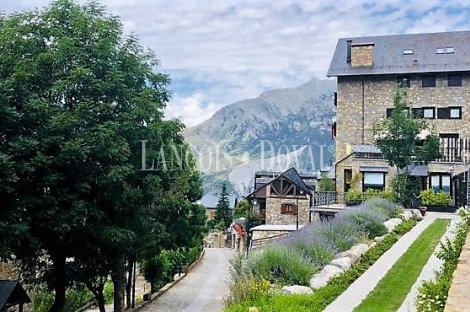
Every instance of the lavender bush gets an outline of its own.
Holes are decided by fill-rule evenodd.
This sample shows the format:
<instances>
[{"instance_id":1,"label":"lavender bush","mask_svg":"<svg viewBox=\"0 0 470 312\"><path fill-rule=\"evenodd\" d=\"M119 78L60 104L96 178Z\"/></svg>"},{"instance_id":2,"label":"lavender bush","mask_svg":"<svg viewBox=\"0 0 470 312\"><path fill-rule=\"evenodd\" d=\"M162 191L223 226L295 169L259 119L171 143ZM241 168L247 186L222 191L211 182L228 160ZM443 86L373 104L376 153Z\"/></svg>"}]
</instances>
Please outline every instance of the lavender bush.
<instances>
[{"instance_id":1,"label":"lavender bush","mask_svg":"<svg viewBox=\"0 0 470 312\"><path fill-rule=\"evenodd\" d=\"M387 230L383 223L383 222L387 220L388 218L387 212L384 210L371 208L371 205L364 204L343 212L342 213L342 217L355 223L367 233L369 240L377 236L381 236L387 233Z\"/></svg>"},{"instance_id":2,"label":"lavender bush","mask_svg":"<svg viewBox=\"0 0 470 312\"><path fill-rule=\"evenodd\" d=\"M387 200L383 198L375 197L373 197L365 201L363 205L379 212L381 212L385 214L387 218L387 219L396 217L403 211L403 207L400 205L396 203Z\"/></svg>"},{"instance_id":3,"label":"lavender bush","mask_svg":"<svg viewBox=\"0 0 470 312\"><path fill-rule=\"evenodd\" d=\"M252 270L254 275L260 278L266 279L272 283L287 284L308 285L309 281L312 276L318 269L311 261L300 252L290 246L275 244L253 252L248 260L248 265Z\"/></svg>"}]
</instances>

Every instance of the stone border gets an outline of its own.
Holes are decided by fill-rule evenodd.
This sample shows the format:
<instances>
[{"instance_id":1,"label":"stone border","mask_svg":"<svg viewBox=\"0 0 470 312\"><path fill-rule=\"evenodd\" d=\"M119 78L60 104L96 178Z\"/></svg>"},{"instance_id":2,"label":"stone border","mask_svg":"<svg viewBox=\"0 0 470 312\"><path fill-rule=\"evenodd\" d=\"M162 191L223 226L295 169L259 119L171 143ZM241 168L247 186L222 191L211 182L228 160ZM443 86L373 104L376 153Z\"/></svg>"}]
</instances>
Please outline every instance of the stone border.
<instances>
[{"instance_id":1,"label":"stone border","mask_svg":"<svg viewBox=\"0 0 470 312\"><path fill-rule=\"evenodd\" d=\"M467 236L458 261L457 267L452 276L452 283L448 293L448 297L446 303L444 311L447 312L451 312L466 311L470 306L470 293L469 289L470 285L470 281L468 277L470 273L470 231Z\"/></svg>"},{"instance_id":2,"label":"stone border","mask_svg":"<svg viewBox=\"0 0 470 312\"><path fill-rule=\"evenodd\" d=\"M189 272L201 261L205 254L205 249L203 249L200 255L188 268L187 272L182 274L175 280L169 283L168 283L163 287L153 294L152 294L150 299L146 301L144 301L139 305L137 305L133 310L132 308L125 311L139 311L153 301L165 293L185 277L186 277Z\"/></svg>"}]
</instances>

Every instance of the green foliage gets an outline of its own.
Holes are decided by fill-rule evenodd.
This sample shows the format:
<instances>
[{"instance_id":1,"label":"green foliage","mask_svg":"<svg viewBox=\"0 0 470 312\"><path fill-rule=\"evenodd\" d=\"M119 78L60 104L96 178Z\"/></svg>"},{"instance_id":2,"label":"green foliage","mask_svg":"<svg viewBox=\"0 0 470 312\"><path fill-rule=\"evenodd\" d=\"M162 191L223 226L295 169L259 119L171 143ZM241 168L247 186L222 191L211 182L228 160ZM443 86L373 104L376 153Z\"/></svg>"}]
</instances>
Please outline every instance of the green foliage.
<instances>
[{"instance_id":1,"label":"green foliage","mask_svg":"<svg viewBox=\"0 0 470 312\"><path fill-rule=\"evenodd\" d=\"M424 281L419 290L416 304L418 312L429 311L443 311L447 300L448 293L452 283L453 273L457 267L458 261L470 229L470 209L466 208L459 208L458 213L462 220L457 227L455 238L451 241L448 239L441 243L439 251L437 255L439 259L443 261L443 265L441 269L437 271L433 280Z\"/></svg>"},{"instance_id":2,"label":"green foliage","mask_svg":"<svg viewBox=\"0 0 470 312\"><path fill-rule=\"evenodd\" d=\"M411 113L411 105L407 99L406 89L399 88L394 95L394 109L391 117L383 120L374 125L374 135L376 140L376 144L385 158L388 162L390 166L394 166L401 170L405 169L409 165L413 163L427 163L440 157L440 151L439 138L436 133L431 132L424 138L423 145L420 144L420 138L417 136L424 130L430 130L428 125L421 119L415 119Z\"/></svg>"},{"instance_id":3,"label":"green foliage","mask_svg":"<svg viewBox=\"0 0 470 312\"><path fill-rule=\"evenodd\" d=\"M76 286L76 288L68 289L66 293L66 303L64 308L64 312L74 312L85 304L89 300L93 297L92 293L85 288ZM48 312L54 301L54 296L53 292L47 290L47 288L43 286L36 287L36 290L34 296L34 312Z\"/></svg>"},{"instance_id":4,"label":"green foliage","mask_svg":"<svg viewBox=\"0 0 470 312\"><path fill-rule=\"evenodd\" d=\"M383 255L388 250L389 250L398 239L397 233L390 233L380 242L363 254L360 259L351 269L340 275L331 279L327 285L315 291L313 295L281 295L276 292L272 292L252 298L248 296L246 299L239 301L235 304L228 302L228 307L223 311L228 312L246 312L249 308L253 306L257 307L259 311L282 312L286 311L291 312L321 312L340 295L363 273Z\"/></svg>"},{"instance_id":5,"label":"green foliage","mask_svg":"<svg viewBox=\"0 0 470 312\"><path fill-rule=\"evenodd\" d=\"M430 226L426 228L379 282L375 287L354 311L397 311L411 288L416 281L424 266L433 252L439 241L446 230L450 220L446 219L436 219Z\"/></svg>"},{"instance_id":6,"label":"green foliage","mask_svg":"<svg viewBox=\"0 0 470 312\"><path fill-rule=\"evenodd\" d=\"M229 196L228 196L226 184L224 183L221 188L221 190L216 208L216 212L214 220L217 222L222 221L225 229L229 227L232 222L233 218L232 215L232 211L230 207Z\"/></svg>"},{"instance_id":7,"label":"green foliage","mask_svg":"<svg viewBox=\"0 0 470 312\"><path fill-rule=\"evenodd\" d=\"M329 178L327 174L326 173L322 173L321 177L318 183L318 191L335 191L335 183L333 179Z\"/></svg>"},{"instance_id":8,"label":"green foliage","mask_svg":"<svg viewBox=\"0 0 470 312\"><path fill-rule=\"evenodd\" d=\"M416 224L417 222L416 218L412 218L412 219L404 221L396 226L395 227L393 230L393 232L399 235L402 235L406 233L412 229Z\"/></svg>"},{"instance_id":9,"label":"green foliage","mask_svg":"<svg viewBox=\"0 0 470 312\"><path fill-rule=\"evenodd\" d=\"M413 197L420 193L421 187L421 183L417 177L411 177L407 171L397 174L392 181L392 187L395 193L401 195L397 199L399 203L405 207L412 207L413 201L412 202Z\"/></svg>"},{"instance_id":10,"label":"green foliage","mask_svg":"<svg viewBox=\"0 0 470 312\"><path fill-rule=\"evenodd\" d=\"M448 206L450 202L450 196L446 193L441 190L437 192L431 189L427 190L425 190L421 191L420 196L421 194L422 205L428 206L429 205L444 206Z\"/></svg>"},{"instance_id":11,"label":"green foliage","mask_svg":"<svg viewBox=\"0 0 470 312\"><path fill-rule=\"evenodd\" d=\"M202 239L205 222L204 210L194 204L202 195L202 183L182 133L184 125L178 120L164 118L164 109L171 95L168 76L158 72L158 61L153 53L140 46L136 37L124 35L120 18L109 15L103 7L93 1L83 5L69 0L56 0L44 9L2 16L0 38L0 99L0 197L2 201L0 212L0 245L16 258L26 282L32 285L46 283L57 294L53 310L60 311L65 303L65 288L80 282L97 291L109 274L121 274L124 268L124 259L146 253L158 246L168 248L191 246ZM118 284L115 288L117 295L124 289L120 279L115 279ZM187 162L181 164L174 150ZM66 258L75 258L74 262L66 262Z\"/></svg>"},{"instance_id":12,"label":"green foliage","mask_svg":"<svg viewBox=\"0 0 470 312\"><path fill-rule=\"evenodd\" d=\"M397 217L403 210L402 206L399 205L394 202L381 197L371 197L365 201L364 206L368 207L380 213L383 213L386 217L386 219L393 218Z\"/></svg>"},{"instance_id":13,"label":"green foliage","mask_svg":"<svg viewBox=\"0 0 470 312\"><path fill-rule=\"evenodd\" d=\"M161 286L165 285L171 272L171 268L172 264L169 259L167 251L163 250L163 251L151 258L147 258L146 260L142 262L142 266L141 270L145 278L151 285L151 294L158 290Z\"/></svg>"},{"instance_id":14,"label":"green foliage","mask_svg":"<svg viewBox=\"0 0 470 312\"><path fill-rule=\"evenodd\" d=\"M249 265L255 276L269 281L273 283L285 284L308 285L310 279L316 269L308 260L299 253L294 251L288 247L277 245L272 245L252 253L249 261Z\"/></svg>"},{"instance_id":15,"label":"green foliage","mask_svg":"<svg viewBox=\"0 0 470 312\"><path fill-rule=\"evenodd\" d=\"M251 209L251 205L248 200L244 199L242 199L242 200L238 202L235 208L234 213L234 217L245 217L245 219L248 215L249 210Z\"/></svg>"},{"instance_id":16,"label":"green foliage","mask_svg":"<svg viewBox=\"0 0 470 312\"><path fill-rule=\"evenodd\" d=\"M114 291L114 287L112 282L108 280L105 284L104 286L103 293L105 303L108 304L112 302L113 302Z\"/></svg>"},{"instance_id":17,"label":"green foliage","mask_svg":"<svg viewBox=\"0 0 470 312\"><path fill-rule=\"evenodd\" d=\"M347 202L360 202L364 200L363 195L363 193L359 190L352 188L348 190L348 191L345 198Z\"/></svg>"}]
</instances>

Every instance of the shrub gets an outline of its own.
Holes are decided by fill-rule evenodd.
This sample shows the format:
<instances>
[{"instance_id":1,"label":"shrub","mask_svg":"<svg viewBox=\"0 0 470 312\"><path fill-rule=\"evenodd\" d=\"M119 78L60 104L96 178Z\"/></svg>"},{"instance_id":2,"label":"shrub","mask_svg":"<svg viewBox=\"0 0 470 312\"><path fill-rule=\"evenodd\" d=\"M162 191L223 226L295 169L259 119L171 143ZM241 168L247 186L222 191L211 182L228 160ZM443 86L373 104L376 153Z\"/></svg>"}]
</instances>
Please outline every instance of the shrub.
<instances>
[{"instance_id":1,"label":"shrub","mask_svg":"<svg viewBox=\"0 0 470 312\"><path fill-rule=\"evenodd\" d=\"M299 251L304 257L308 258L311 263L318 267L321 267L333 260L336 254L340 251L333 243L329 241L323 236L315 236L311 235L311 232L303 230L295 231L299 233L294 233L290 240L286 244L294 249Z\"/></svg>"},{"instance_id":2,"label":"shrub","mask_svg":"<svg viewBox=\"0 0 470 312\"><path fill-rule=\"evenodd\" d=\"M354 244L358 243L363 240L365 236L365 232L353 222L347 218L345 218L343 213L339 213L334 219L326 221L321 222L314 227L311 227L312 236L323 236L327 241L335 246L338 250L343 251L351 248Z\"/></svg>"},{"instance_id":3,"label":"shrub","mask_svg":"<svg viewBox=\"0 0 470 312\"><path fill-rule=\"evenodd\" d=\"M387 230L383 223L387 218L387 216L384 211L373 209L366 205L362 205L360 206L343 212L343 217L355 223L365 231L370 239L387 233Z\"/></svg>"},{"instance_id":4,"label":"shrub","mask_svg":"<svg viewBox=\"0 0 470 312\"><path fill-rule=\"evenodd\" d=\"M310 278L317 269L311 262L298 251L288 246L276 245L271 245L259 250L253 251L249 259L248 264L255 276L261 278L265 279L273 283L286 284L308 285Z\"/></svg>"},{"instance_id":5,"label":"shrub","mask_svg":"<svg viewBox=\"0 0 470 312\"><path fill-rule=\"evenodd\" d=\"M377 197L373 197L364 202L364 206L369 207L377 211L384 213L387 217L387 219L396 217L403 211L403 207L400 205L394 202L384 198Z\"/></svg>"},{"instance_id":6,"label":"shrub","mask_svg":"<svg viewBox=\"0 0 470 312\"><path fill-rule=\"evenodd\" d=\"M363 193L360 191L355 189L351 189L346 193L346 197L345 198L347 202L358 202L363 200Z\"/></svg>"},{"instance_id":7,"label":"shrub","mask_svg":"<svg viewBox=\"0 0 470 312\"><path fill-rule=\"evenodd\" d=\"M441 190L442 191L435 192L434 190L430 189L428 190L424 190L420 192L422 203L424 205L446 206L450 204L450 199L449 195Z\"/></svg>"},{"instance_id":8,"label":"shrub","mask_svg":"<svg viewBox=\"0 0 470 312\"><path fill-rule=\"evenodd\" d=\"M443 266L436 274L435 280L425 281L420 288L417 300L417 311L444 311L444 309L448 293L452 283L452 277L458 263L459 257L465 243L466 238L470 229L470 210L463 208L459 208L458 213L462 220L457 227L456 236L452 242L448 239L444 242L441 243L440 249L437 255L443 262Z\"/></svg>"}]
</instances>

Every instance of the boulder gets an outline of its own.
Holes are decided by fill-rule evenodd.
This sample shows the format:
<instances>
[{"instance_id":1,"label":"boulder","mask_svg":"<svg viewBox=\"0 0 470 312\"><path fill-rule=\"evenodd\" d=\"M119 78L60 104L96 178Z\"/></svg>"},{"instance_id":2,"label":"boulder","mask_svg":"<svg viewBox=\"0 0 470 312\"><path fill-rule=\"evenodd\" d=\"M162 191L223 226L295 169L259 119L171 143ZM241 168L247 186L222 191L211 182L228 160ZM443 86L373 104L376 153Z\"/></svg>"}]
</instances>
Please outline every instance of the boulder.
<instances>
[{"instance_id":1,"label":"boulder","mask_svg":"<svg viewBox=\"0 0 470 312\"><path fill-rule=\"evenodd\" d=\"M337 255L337 258L341 258L348 257L351 261L352 264L355 264L359 259L359 257L357 253L350 251L352 250L349 250L342 252Z\"/></svg>"},{"instance_id":2,"label":"boulder","mask_svg":"<svg viewBox=\"0 0 470 312\"><path fill-rule=\"evenodd\" d=\"M422 220L423 218L423 217L419 209L410 209L410 210L414 215L418 221Z\"/></svg>"},{"instance_id":3,"label":"boulder","mask_svg":"<svg viewBox=\"0 0 470 312\"><path fill-rule=\"evenodd\" d=\"M337 258L331 261L331 265L332 265L336 266L345 271L350 269L352 264L352 262L351 258L347 257L340 257L342 258Z\"/></svg>"},{"instance_id":4,"label":"boulder","mask_svg":"<svg viewBox=\"0 0 470 312\"><path fill-rule=\"evenodd\" d=\"M403 220L399 218L393 218L384 222L384 224L388 231L389 232L393 231L394 228L398 225L403 222Z\"/></svg>"},{"instance_id":5,"label":"boulder","mask_svg":"<svg viewBox=\"0 0 470 312\"><path fill-rule=\"evenodd\" d=\"M313 294L313 290L311 288L304 286L296 285L292 285L294 286L284 286L281 291L285 294Z\"/></svg>"},{"instance_id":6,"label":"boulder","mask_svg":"<svg viewBox=\"0 0 470 312\"><path fill-rule=\"evenodd\" d=\"M374 242L379 242L383 241L384 237L385 236L378 236L374 238Z\"/></svg>"},{"instance_id":7,"label":"boulder","mask_svg":"<svg viewBox=\"0 0 470 312\"><path fill-rule=\"evenodd\" d=\"M314 275L310 281L310 287L314 290L325 286L331 278L332 278L343 273L344 271L336 266L332 265L326 265L322 270L321 272Z\"/></svg>"},{"instance_id":8,"label":"boulder","mask_svg":"<svg viewBox=\"0 0 470 312\"><path fill-rule=\"evenodd\" d=\"M402 213L403 217L404 215L404 221L412 219L414 215L412 211L408 209L404 209L404 211Z\"/></svg>"},{"instance_id":9,"label":"boulder","mask_svg":"<svg viewBox=\"0 0 470 312\"><path fill-rule=\"evenodd\" d=\"M350 248L350 252L351 251L357 254L359 257L369 249L369 246L366 244L363 243L356 245Z\"/></svg>"}]
</instances>

